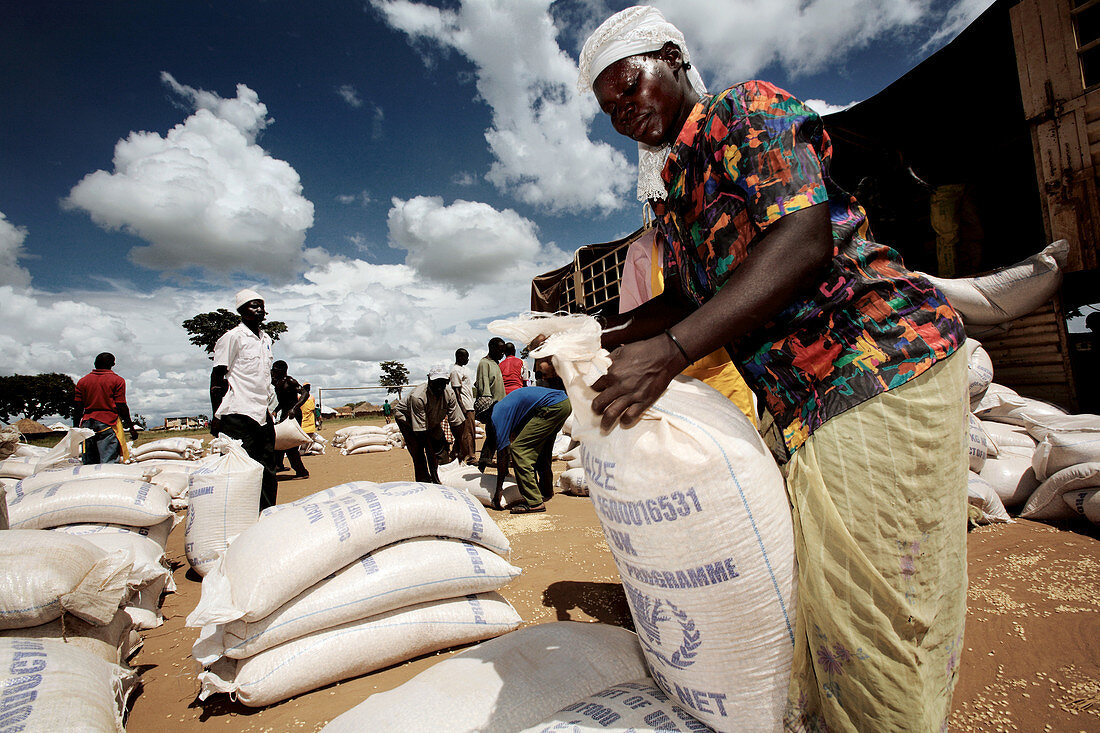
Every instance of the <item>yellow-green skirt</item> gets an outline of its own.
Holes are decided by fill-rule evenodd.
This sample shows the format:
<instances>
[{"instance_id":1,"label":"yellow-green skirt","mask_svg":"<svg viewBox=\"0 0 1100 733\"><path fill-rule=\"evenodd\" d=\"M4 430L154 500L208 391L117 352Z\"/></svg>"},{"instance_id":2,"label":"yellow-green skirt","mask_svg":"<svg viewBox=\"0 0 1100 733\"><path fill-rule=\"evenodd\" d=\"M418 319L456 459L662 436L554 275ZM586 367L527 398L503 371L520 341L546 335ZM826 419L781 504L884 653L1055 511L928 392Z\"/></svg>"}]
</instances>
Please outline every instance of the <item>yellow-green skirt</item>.
<instances>
[{"instance_id":1,"label":"yellow-green skirt","mask_svg":"<svg viewBox=\"0 0 1100 733\"><path fill-rule=\"evenodd\" d=\"M877 396L823 424L798 450L787 465L787 482L794 520L799 585L796 618L796 641L785 728L792 731L938 731L946 728L962 645L966 602L967 448L966 359L956 353L900 387Z\"/></svg>"}]
</instances>

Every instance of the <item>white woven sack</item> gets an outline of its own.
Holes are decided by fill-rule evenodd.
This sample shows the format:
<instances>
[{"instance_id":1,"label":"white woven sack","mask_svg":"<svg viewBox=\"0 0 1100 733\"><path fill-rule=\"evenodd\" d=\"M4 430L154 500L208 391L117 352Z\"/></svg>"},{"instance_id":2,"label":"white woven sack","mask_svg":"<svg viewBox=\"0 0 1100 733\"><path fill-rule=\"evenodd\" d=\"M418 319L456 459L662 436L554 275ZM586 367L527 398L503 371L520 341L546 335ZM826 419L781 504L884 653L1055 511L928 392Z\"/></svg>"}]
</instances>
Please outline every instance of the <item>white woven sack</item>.
<instances>
[{"instance_id":1,"label":"white woven sack","mask_svg":"<svg viewBox=\"0 0 1100 733\"><path fill-rule=\"evenodd\" d=\"M137 589L125 603L123 607L124 612L130 617L135 627L142 630L147 630L156 628L163 624L163 617L160 612L162 592L174 592L175 584L170 575L153 581Z\"/></svg>"},{"instance_id":2,"label":"white woven sack","mask_svg":"<svg viewBox=\"0 0 1100 733\"><path fill-rule=\"evenodd\" d=\"M1002 449L997 458L987 458L979 475L992 486L1006 507L1014 507L1024 504L1039 484L1031 464L1031 452L1024 449ZM1012 451L1023 451L1018 453Z\"/></svg>"},{"instance_id":3,"label":"white woven sack","mask_svg":"<svg viewBox=\"0 0 1100 733\"><path fill-rule=\"evenodd\" d=\"M563 455L579 444L574 441L571 436L563 432L559 432L555 437L552 449L552 458L556 460L561 459Z\"/></svg>"},{"instance_id":4,"label":"white woven sack","mask_svg":"<svg viewBox=\"0 0 1100 733\"><path fill-rule=\"evenodd\" d=\"M24 494L7 498L11 528L24 529L38 529L78 523L111 523L135 526L149 526L160 523L171 516L168 493L160 486L135 479L95 478L65 481L40 487Z\"/></svg>"},{"instance_id":5,"label":"white woven sack","mask_svg":"<svg viewBox=\"0 0 1100 733\"><path fill-rule=\"evenodd\" d=\"M1030 451L1035 449L1036 442L1023 427L996 422L981 420L981 424L987 438L988 450L988 457L997 457L1002 449L1019 448Z\"/></svg>"},{"instance_id":6,"label":"white woven sack","mask_svg":"<svg viewBox=\"0 0 1100 733\"><path fill-rule=\"evenodd\" d=\"M140 456L131 457L131 461L139 465L145 462L158 461L192 461L198 459L198 454L189 451L179 452L165 450L148 451Z\"/></svg>"},{"instance_id":7,"label":"white woven sack","mask_svg":"<svg viewBox=\"0 0 1100 733\"><path fill-rule=\"evenodd\" d=\"M1075 415L1051 415L1039 417L1029 417L1025 420L1027 433L1037 441L1043 440L1049 433L1100 433L1100 415L1088 414L1079 414Z\"/></svg>"},{"instance_id":8,"label":"white woven sack","mask_svg":"<svg viewBox=\"0 0 1100 733\"><path fill-rule=\"evenodd\" d=\"M537 725L527 728L522 733L594 733L598 731L628 731L639 733L650 731L707 731L711 730L670 699L649 677L617 684L583 699L571 703Z\"/></svg>"},{"instance_id":9,"label":"white woven sack","mask_svg":"<svg viewBox=\"0 0 1100 733\"><path fill-rule=\"evenodd\" d=\"M52 485L65 481L98 478L115 478L150 481L152 475L159 473L159 469L151 469L138 465L113 463L109 464L76 465L42 470L19 481L16 490L17 495L30 492L47 485Z\"/></svg>"},{"instance_id":10,"label":"white woven sack","mask_svg":"<svg viewBox=\"0 0 1100 733\"><path fill-rule=\"evenodd\" d=\"M465 491L475 498L485 507L491 507L492 497L495 492L497 478L495 474L484 474L474 466L463 465L456 461L438 467L438 473L442 484ZM525 502L519 491L517 483L512 479L504 479L502 499L505 508Z\"/></svg>"},{"instance_id":11,"label":"white woven sack","mask_svg":"<svg viewBox=\"0 0 1100 733\"><path fill-rule=\"evenodd\" d=\"M951 305L962 317L967 326L996 325L1024 316L1040 307L1054 295L1061 283L1061 268L1065 266L1069 246L1067 240L1061 239L1050 244L1040 252L1018 263L979 277L948 279L922 275L945 294Z\"/></svg>"},{"instance_id":12,"label":"white woven sack","mask_svg":"<svg viewBox=\"0 0 1100 733\"><path fill-rule=\"evenodd\" d=\"M289 450L311 442L310 438L302 429L300 424L294 418L288 418L281 421L275 425L275 450Z\"/></svg>"},{"instance_id":13,"label":"white woven sack","mask_svg":"<svg viewBox=\"0 0 1100 733\"><path fill-rule=\"evenodd\" d=\"M155 541L132 532L98 532L79 536L109 554L120 553L129 557L131 564L131 568L127 584L132 590L156 580L171 579L171 574L166 564L164 548Z\"/></svg>"},{"instance_id":14,"label":"white woven sack","mask_svg":"<svg viewBox=\"0 0 1100 733\"><path fill-rule=\"evenodd\" d=\"M360 733L365 730L400 731L407 733L515 733L544 719L563 707L621 681L644 677L647 673L636 634L620 627L599 623L551 622L527 627L470 648L438 662L395 689L369 696L364 702L335 718L323 729L325 733Z\"/></svg>"},{"instance_id":15,"label":"white woven sack","mask_svg":"<svg viewBox=\"0 0 1100 733\"><path fill-rule=\"evenodd\" d=\"M503 555L509 551L508 541L478 502L463 491L432 484L397 482L393 483L353 485L334 497L267 515L239 535L218 560L213 570L204 578L200 602L187 620L188 626L203 626L237 620L258 621L305 589L377 548L416 536L440 536L471 541Z\"/></svg>"},{"instance_id":16,"label":"white woven sack","mask_svg":"<svg viewBox=\"0 0 1100 733\"><path fill-rule=\"evenodd\" d=\"M567 495L576 496L589 496L590 494L585 473L583 468L569 468L559 476L558 484L562 493Z\"/></svg>"},{"instance_id":17,"label":"white woven sack","mask_svg":"<svg viewBox=\"0 0 1100 733\"><path fill-rule=\"evenodd\" d=\"M1062 495L1063 501L1077 514L1083 514L1091 523L1100 524L1100 491L1093 489L1068 491Z\"/></svg>"},{"instance_id":18,"label":"white woven sack","mask_svg":"<svg viewBox=\"0 0 1100 733\"><path fill-rule=\"evenodd\" d=\"M1032 464L1037 478L1043 481L1066 468L1085 463L1100 462L1100 432L1074 432L1068 433L1050 432L1039 442L1034 451Z\"/></svg>"},{"instance_id":19,"label":"white woven sack","mask_svg":"<svg viewBox=\"0 0 1100 733\"><path fill-rule=\"evenodd\" d=\"M141 527L104 523L92 523L64 525L52 528L52 531L57 531L72 535L84 537L88 535L99 534L135 534L152 540L158 544L163 552L166 548L168 535L180 520L177 516L172 516L160 523L147 527Z\"/></svg>"},{"instance_id":20,"label":"white woven sack","mask_svg":"<svg viewBox=\"0 0 1100 733\"><path fill-rule=\"evenodd\" d=\"M27 639L48 639L90 652L107 663L121 664L136 650L131 633L133 629L133 622L125 612L119 609L110 623L103 625L91 624L71 615L37 626L24 628L0 630L0 637L15 637Z\"/></svg>"},{"instance_id":21,"label":"white woven sack","mask_svg":"<svg viewBox=\"0 0 1100 733\"><path fill-rule=\"evenodd\" d=\"M58 618L64 612L73 614L91 623L103 625L110 622L128 590L127 583L130 570L130 558L122 553L108 554L84 539L60 533L41 530L7 530L0 533L0 628L17 628L40 625Z\"/></svg>"},{"instance_id":22,"label":"white woven sack","mask_svg":"<svg viewBox=\"0 0 1100 733\"><path fill-rule=\"evenodd\" d=\"M230 692L239 703L252 707L269 705L295 695L438 650L494 637L517 628L522 621L512 606L497 593L491 592L406 607L315 633L286 643L236 663L235 673L228 677L218 668L200 673L200 700L216 692Z\"/></svg>"},{"instance_id":23,"label":"white woven sack","mask_svg":"<svg viewBox=\"0 0 1100 733\"><path fill-rule=\"evenodd\" d=\"M968 438L969 452L969 470L973 472L980 472L987 458L989 448L987 439L980 420L973 414L969 414Z\"/></svg>"},{"instance_id":24,"label":"white woven sack","mask_svg":"<svg viewBox=\"0 0 1100 733\"><path fill-rule=\"evenodd\" d=\"M981 510L983 523L1004 522L1010 523L1013 521L1005 509L1003 503L993 487L977 473L970 471L968 475L968 503L977 507Z\"/></svg>"},{"instance_id":25,"label":"white woven sack","mask_svg":"<svg viewBox=\"0 0 1100 733\"><path fill-rule=\"evenodd\" d=\"M84 428L72 428L52 447L47 449L21 444L12 456L0 462L0 477L5 477L21 479L43 470L64 466L80 465L79 455L81 446L84 440L94 435L94 431Z\"/></svg>"},{"instance_id":26,"label":"white woven sack","mask_svg":"<svg viewBox=\"0 0 1100 733\"><path fill-rule=\"evenodd\" d=\"M185 553L189 564L202 576L211 570L230 539L255 523L259 515L259 503L263 477L263 467L245 452L240 441L222 436L211 441L211 447L222 453L219 460L205 465L189 475L187 522L185 528Z\"/></svg>"},{"instance_id":27,"label":"white woven sack","mask_svg":"<svg viewBox=\"0 0 1100 733\"><path fill-rule=\"evenodd\" d=\"M364 446L373 445L388 445L390 441L387 435L380 433L363 433L350 436L344 443L344 448L348 451Z\"/></svg>"},{"instance_id":28,"label":"white woven sack","mask_svg":"<svg viewBox=\"0 0 1100 733\"><path fill-rule=\"evenodd\" d=\"M968 338L965 342L968 361L968 392L971 399L982 396L993 380L993 366L989 355L976 339Z\"/></svg>"},{"instance_id":29,"label":"white woven sack","mask_svg":"<svg viewBox=\"0 0 1100 733\"><path fill-rule=\"evenodd\" d=\"M664 691L702 721L719 730L779 730L785 706L794 642L795 561L792 522L782 475L756 429L730 400L697 380L678 377L638 423L628 429L618 425L605 435L590 405L596 393L589 386L611 365L607 352L599 348L600 327L591 316L566 316L490 323L490 333L529 342L540 333L550 336L531 356L551 355L574 408L573 436L581 442L589 491L618 568L651 674Z\"/></svg>"},{"instance_id":30,"label":"white woven sack","mask_svg":"<svg viewBox=\"0 0 1100 733\"><path fill-rule=\"evenodd\" d=\"M521 571L491 551L473 544L451 539L415 538L381 548L355 561L332 576L310 587L266 617L252 623L238 621L205 627L193 650L193 655L201 664L209 666L219 657L246 658L295 638L406 606L495 590L517 577Z\"/></svg>"},{"instance_id":31,"label":"white woven sack","mask_svg":"<svg viewBox=\"0 0 1100 733\"><path fill-rule=\"evenodd\" d=\"M375 453L386 452L392 449L394 446L390 444L375 445L363 445L351 450L344 448L341 449L341 455L358 455L370 453Z\"/></svg>"},{"instance_id":32,"label":"white woven sack","mask_svg":"<svg viewBox=\"0 0 1100 733\"><path fill-rule=\"evenodd\" d=\"M972 408L972 412L984 421L992 421L1027 427L1030 421L1039 421L1066 415L1065 410L1053 404L1019 395L999 385L991 385L978 405ZM999 388L994 391L994 386Z\"/></svg>"},{"instance_id":33,"label":"white woven sack","mask_svg":"<svg viewBox=\"0 0 1100 733\"><path fill-rule=\"evenodd\" d=\"M130 452L131 458L135 459L149 453L161 451L166 451L180 454L201 453L204 444L201 439L177 437L154 440L136 447L131 447Z\"/></svg>"},{"instance_id":34,"label":"white woven sack","mask_svg":"<svg viewBox=\"0 0 1100 733\"><path fill-rule=\"evenodd\" d=\"M367 481L357 481L350 483L342 484L306 496L291 502L278 504L265 508L261 513L261 518L307 505L331 500L357 489L373 488L380 485L376 483Z\"/></svg>"},{"instance_id":35,"label":"white woven sack","mask_svg":"<svg viewBox=\"0 0 1100 733\"><path fill-rule=\"evenodd\" d=\"M48 639L3 638L0 644L0 730L38 732L67 731L124 732L122 713L133 684L134 674L118 665L106 662L87 650Z\"/></svg>"},{"instance_id":36,"label":"white woven sack","mask_svg":"<svg viewBox=\"0 0 1100 733\"><path fill-rule=\"evenodd\" d=\"M1064 519L1073 517L1075 513L1071 507L1060 498L1067 492L1094 489L1100 489L1100 462L1089 462L1068 467L1056 473L1041 483L1032 494L1020 514L1020 518L1033 519Z\"/></svg>"}]
</instances>

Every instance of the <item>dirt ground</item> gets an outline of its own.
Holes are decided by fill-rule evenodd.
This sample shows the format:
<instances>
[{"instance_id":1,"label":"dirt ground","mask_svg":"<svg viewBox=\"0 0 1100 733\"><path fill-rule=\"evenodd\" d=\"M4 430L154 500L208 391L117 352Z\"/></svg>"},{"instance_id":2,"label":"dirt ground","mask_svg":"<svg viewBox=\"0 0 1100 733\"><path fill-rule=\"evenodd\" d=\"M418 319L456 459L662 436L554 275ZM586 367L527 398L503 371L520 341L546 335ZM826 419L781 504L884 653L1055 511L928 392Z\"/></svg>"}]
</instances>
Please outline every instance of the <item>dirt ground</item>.
<instances>
[{"instance_id":1,"label":"dirt ground","mask_svg":"<svg viewBox=\"0 0 1100 733\"><path fill-rule=\"evenodd\" d=\"M1100 535L1085 523L1056 526L1020 521L972 529L968 538L969 600L965 647L951 721L951 731L1100 731ZM261 732L314 731L375 692L392 689L456 650L437 653L317 690L266 708L254 709L230 702L223 694L198 703L197 668L189 652L199 630L184 627L185 618L199 601L200 581L185 562L182 525L171 534L168 547L178 591L164 598L165 625L145 633L144 647L130 663L141 673L142 686L132 699L127 728L130 732L175 731ZM633 628L611 555L589 499L556 495L545 514L518 516L489 511L512 544L511 563L523 569L523 575L499 591L513 604L527 625L559 620L599 621ZM305 457L309 479L279 481L279 500L284 503L350 480L394 481L412 479L413 467L406 450L344 457L332 448L327 455ZM335 431L327 426L322 433L329 439Z\"/></svg>"}]
</instances>

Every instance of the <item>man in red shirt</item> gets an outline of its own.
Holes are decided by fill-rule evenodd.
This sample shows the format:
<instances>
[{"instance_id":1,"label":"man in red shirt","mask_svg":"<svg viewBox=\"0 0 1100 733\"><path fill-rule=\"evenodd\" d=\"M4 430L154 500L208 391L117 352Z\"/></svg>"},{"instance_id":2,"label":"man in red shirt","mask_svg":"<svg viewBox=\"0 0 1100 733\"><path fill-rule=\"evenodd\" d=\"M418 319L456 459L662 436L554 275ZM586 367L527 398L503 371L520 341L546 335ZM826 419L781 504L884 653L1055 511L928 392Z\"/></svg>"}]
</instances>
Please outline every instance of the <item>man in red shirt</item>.
<instances>
[{"instance_id":1,"label":"man in red shirt","mask_svg":"<svg viewBox=\"0 0 1100 733\"><path fill-rule=\"evenodd\" d=\"M117 463L121 452L120 433L116 433L116 425L120 420L130 434L131 440L136 440L137 434L132 423L125 396L125 380L111 370L115 363L115 356L105 352L96 356L94 363L94 370L80 379L76 384L74 400L75 404L74 416L80 427L93 430L96 434L84 442L84 464Z\"/></svg>"},{"instance_id":2,"label":"man in red shirt","mask_svg":"<svg viewBox=\"0 0 1100 733\"><path fill-rule=\"evenodd\" d=\"M504 346L505 354L505 358L500 361L500 369L506 394L512 393L511 392L524 386L522 374L523 370L523 361L516 356L516 349L514 343L508 342Z\"/></svg>"}]
</instances>

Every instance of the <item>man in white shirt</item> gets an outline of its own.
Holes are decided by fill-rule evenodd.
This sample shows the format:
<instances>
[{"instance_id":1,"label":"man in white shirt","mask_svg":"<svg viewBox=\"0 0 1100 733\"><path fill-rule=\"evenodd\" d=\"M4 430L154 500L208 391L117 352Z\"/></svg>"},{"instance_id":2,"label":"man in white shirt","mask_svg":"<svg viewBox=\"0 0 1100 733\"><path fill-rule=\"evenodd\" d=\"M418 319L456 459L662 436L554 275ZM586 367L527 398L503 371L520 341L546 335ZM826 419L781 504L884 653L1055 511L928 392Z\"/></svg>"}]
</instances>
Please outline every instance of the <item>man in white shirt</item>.
<instances>
[{"instance_id":1,"label":"man in white shirt","mask_svg":"<svg viewBox=\"0 0 1100 733\"><path fill-rule=\"evenodd\" d=\"M210 420L210 431L215 436L222 434L242 441L244 450L264 467L259 507L260 511L276 503L277 483L275 468L275 439L274 424L268 407L274 395L271 379L272 356L272 339L260 327L266 315L263 299L255 290L245 289L235 294L236 310L241 316L241 323L221 336L215 345L210 385L210 394L214 417Z\"/></svg>"},{"instance_id":2,"label":"man in white shirt","mask_svg":"<svg viewBox=\"0 0 1100 733\"><path fill-rule=\"evenodd\" d=\"M449 388L449 369L444 362L431 367L428 377L428 382L415 387L400 398L393 406L394 417L413 461L415 481L425 483L440 483L437 470L439 454L446 455L447 446L442 427L443 420L448 419L453 435L461 432L465 419L453 390Z\"/></svg>"},{"instance_id":3,"label":"man in white shirt","mask_svg":"<svg viewBox=\"0 0 1100 733\"><path fill-rule=\"evenodd\" d=\"M468 465L476 465L477 458L475 452L475 429L473 387L473 377L467 366L470 357L466 349L460 348L455 351L455 363L451 366L450 379L450 384L458 401L461 410L465 416L465 422L460 436L456 434L452 457Z\"/></svg>"}]
</instances>

